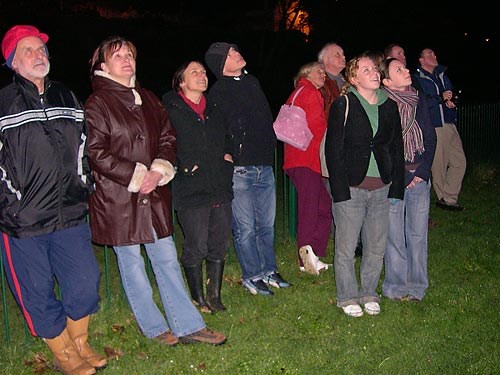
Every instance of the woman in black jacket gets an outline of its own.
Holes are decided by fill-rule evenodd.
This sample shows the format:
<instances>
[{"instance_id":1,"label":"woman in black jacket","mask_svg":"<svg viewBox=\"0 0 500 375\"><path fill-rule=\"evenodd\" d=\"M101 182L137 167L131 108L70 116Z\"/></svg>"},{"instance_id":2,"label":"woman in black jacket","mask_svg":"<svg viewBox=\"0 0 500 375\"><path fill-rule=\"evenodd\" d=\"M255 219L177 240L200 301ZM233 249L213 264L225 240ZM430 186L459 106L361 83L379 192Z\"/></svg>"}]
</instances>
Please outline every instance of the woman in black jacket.
<instances>
[{"instance_id":1,"label":"woman in black jacket","mask_svg":"<svg viewBox=\"0 0 500 375\"><path fill-rule=\"evenodd\" d=\"M183 250L181 260L192 297L202 312L214 312L226 309L221 301L220 294L225 257L230 240L232 213L231 208L232 194L232 145L226 123L217 106L206 100L204 93L209 83L204 66L199 61L190 61L183 64L175 73L172 82L173 90L163 95L163 101L169 114L171 122L177 133L177 173L172 183L174 208L184 235ZM207 288L206 299L203 289L202 261L206 260Z\"/></svg>"},{"instance_id":2,"label":"woman in black jacket","mask_svg":"<svg viewBox=\"0 0 500 375\"><path fill-rule=\"evenodd\" d=\"M336 225L334 266L337 291L337 304L347 315L357 317L364 315L360 305L364 305L364 311L373 316L380 312L379 298L376 291L382 267L387 238L390 201L403 199L404 189L404 164L400 116L395 102L387 97L386 93L380 89L380 74L377 66L368 54L361 54L347 63L345 73L348 84L344 87L342 95L334 101L330 111L325 148L325 152L333 201L334 220ZM363 244L363 253L360 272L361 287L359 289L355 272L355 251L360 232Z\"/></svg>"}]
</instances>

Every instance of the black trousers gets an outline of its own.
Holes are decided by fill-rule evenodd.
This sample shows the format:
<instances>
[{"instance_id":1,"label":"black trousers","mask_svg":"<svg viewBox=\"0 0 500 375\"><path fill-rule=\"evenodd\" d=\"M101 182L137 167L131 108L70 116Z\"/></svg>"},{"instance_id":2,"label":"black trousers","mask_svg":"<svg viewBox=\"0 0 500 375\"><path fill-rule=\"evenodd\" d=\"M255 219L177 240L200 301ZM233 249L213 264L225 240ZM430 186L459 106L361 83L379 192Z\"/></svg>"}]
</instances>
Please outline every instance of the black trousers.
<instances>
[{"instance_id":1,"label":"black trousers","mask_svg":"<svg viewBox=\"0 0 500 375\"><path fill-rule=\"evenodd\" d=\"M232 216L231 202L228 203L178 210L176 214L184 236L183 247L181 258L182 265L189 267L201 263L203 259L214 261L224 260L228 249L231 234Z\"/></svg>"}]
</instances>

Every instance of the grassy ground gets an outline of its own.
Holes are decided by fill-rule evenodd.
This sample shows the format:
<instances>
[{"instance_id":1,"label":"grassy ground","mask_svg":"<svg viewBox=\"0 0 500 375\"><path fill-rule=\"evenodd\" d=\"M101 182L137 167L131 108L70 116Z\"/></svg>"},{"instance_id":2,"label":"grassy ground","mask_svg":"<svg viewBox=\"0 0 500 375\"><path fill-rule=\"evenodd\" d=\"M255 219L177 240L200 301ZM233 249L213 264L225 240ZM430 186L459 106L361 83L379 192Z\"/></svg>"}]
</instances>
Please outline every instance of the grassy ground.
<instances>
[{"instance_id":1,"label":"grassy ground","mask_svg":"<svg viewBox=\"0 0 500 375\"><path fill-rule=\"evenodd\" d=\"M109 365L103 374L368 374L500 374L500 300L498 276L500 272L500 176L493 168L483 168L466 178L461 200L466 210L460 213L441 211L432 202L431 215L437 226L429 232L429 288L423 303L381 301L382 312L379 316L347 317L335 305L335 285L331 269L317 277L299 273L296 263L295 243L278 236L277 251L280 273L294 284L292 288L279 290L271 297L253 296L244 291L239 281L240 271L233 248L229 251L223 288L223 299L229 311L204 317L211 328L225 332L229 338L225 345L218 347L203 345L181 345L171 348L162 346L143 337L140 333L120 288L114 254L109 251L110 299L106 298L105 278L102 282L102 306L91 322L91 340L97 349L107 352L110 357ZM10 335L10 342L4 341L0 353L0 374L51 373L49 352L42 341L26 336L20 316L7 289ZM95 248L100 262L104 264L103 248ZM329 258L333 253L333 243L330 243Z\"/></svg>"}]
</instances>

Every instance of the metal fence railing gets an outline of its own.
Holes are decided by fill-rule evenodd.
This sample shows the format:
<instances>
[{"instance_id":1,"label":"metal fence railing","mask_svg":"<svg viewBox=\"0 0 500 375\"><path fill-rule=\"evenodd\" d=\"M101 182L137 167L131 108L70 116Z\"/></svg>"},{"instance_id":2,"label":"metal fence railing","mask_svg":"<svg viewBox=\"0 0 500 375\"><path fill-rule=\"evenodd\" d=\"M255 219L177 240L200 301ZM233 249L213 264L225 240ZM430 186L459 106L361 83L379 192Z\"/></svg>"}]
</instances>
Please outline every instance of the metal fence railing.
<instances>
[{"instance_id":1,"label":"metal fence railing","mask_svg":"<svg viewBox=\"0 0 500 375\"><path fill-rule=\"evenodd\" d=\"M458 129L461 135L463 144L467 159L467 168L468 174L483 163L500 164L500 154L499 150L500 140L500 103L490 104L466 105L459 107ZM283 240L288 239L295 240L297 220L296 199L296 192L290 180L284 173L282 168L283 160L283 146L280 142L277 149L275 160L275 174L277 186L278 212L276 220L277 235ZM22 317L9 290L8 290L1 256L0 259L0 276L2 301L0 314L3 315L2 324L4 341L10 341L10 332L9 311L18 314L17 319L22 321ZM98 255L102 257L104 292L104 301L109 302L111 293L119 295L120 291L111 291L110 284L110 268L116 269L116 267L110 267L110 257L114 259L114 254L110 255L111 249L107 247L102 247L103 253ZM28 330L24 328L24 339L30 338Z\"/></svg>"},{"instance_id":2,"label":"metal fence railing","mask_svg":"<svg viewBox=\"0 0 500 375\"><path fill-rule=\"evenodd\" d=\"M457 127L461 136L467 160L467 167L469 173L480 165L486 163L498 163L500 159L499 144L500 146L500 102L493 104L486 104L466 105L459 107L458 115L459 115Z\"/></svg>"}]
</instances>

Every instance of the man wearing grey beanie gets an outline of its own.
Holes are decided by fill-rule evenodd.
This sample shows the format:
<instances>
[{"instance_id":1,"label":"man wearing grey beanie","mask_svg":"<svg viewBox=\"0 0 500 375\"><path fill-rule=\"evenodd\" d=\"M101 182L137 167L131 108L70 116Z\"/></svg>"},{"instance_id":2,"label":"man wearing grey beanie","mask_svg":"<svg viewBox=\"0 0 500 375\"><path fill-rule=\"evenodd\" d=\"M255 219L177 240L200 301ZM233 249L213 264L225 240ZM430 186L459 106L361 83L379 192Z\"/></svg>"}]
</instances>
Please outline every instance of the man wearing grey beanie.
<instances>
[{"instance_id":1,"label":"man wearing grey beanie","mask_svg":"<svg viewBox=\"0 0 500 375\"><path fill-rule=\"evenodd\" d=\"M268 285L278 288L285 288L291 286L278 272L274 247L274 224L276 212L276 189L273 169L276 138L272 125L273 117L268 101L257 78L245 71L246 62L241 54L237 45L224 42L214 42L205 53L205 62L217 79L207 96L220 107L230 127L230 132L233 143L233 158L234 162L233 183L234 198L232 203L233 217L233 237L238 259L242 270L242 284L251 294L269 295L273 294Z\"/></svg>"}]
</instances>

